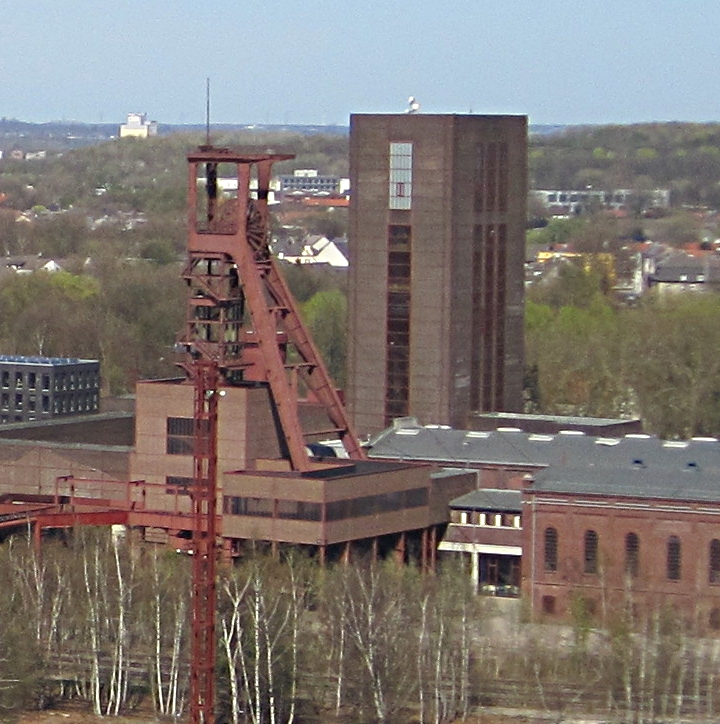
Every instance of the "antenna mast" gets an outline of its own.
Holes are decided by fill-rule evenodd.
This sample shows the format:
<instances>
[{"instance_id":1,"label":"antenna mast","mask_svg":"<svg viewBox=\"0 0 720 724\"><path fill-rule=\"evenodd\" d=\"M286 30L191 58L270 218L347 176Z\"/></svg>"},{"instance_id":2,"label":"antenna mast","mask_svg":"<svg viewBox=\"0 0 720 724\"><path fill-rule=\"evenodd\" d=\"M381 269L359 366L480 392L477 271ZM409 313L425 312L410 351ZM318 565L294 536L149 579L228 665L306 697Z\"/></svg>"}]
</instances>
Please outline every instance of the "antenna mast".
<instances>
[{"instance_id":1,"label":"antenna mast","mask_svg":"<svg viewBox=\"0 0 720 724\"><path fill-rule=\"evenodd\" d=\"M208 76L206 79L206 145L210 147L210 79Z\"/></svg>"}]
</instances>

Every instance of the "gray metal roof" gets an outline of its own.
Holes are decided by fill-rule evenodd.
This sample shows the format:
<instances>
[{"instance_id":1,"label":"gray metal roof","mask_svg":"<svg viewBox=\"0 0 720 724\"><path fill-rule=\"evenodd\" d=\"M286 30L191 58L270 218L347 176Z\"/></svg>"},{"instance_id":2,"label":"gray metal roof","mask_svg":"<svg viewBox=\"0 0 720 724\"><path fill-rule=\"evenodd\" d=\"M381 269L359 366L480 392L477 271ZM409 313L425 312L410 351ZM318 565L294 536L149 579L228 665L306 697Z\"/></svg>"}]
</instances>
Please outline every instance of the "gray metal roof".
<instances>
[{"instance_id":1,"label":"gray metal roof","mask_svg":"<svg viewBox=\"0 0 720 724\"><path fill-rule=\"evenodd\" d=\"M681 470L656 467L580 467L552 467L535 474L532 489L538 492L551 492L578 495L597 495L619 497L666 499L694 502L720 502L720 470L716 469L705 470L701 468L687 467Z\"/></svg>"},{"instance_id":2,"label":"gray metal roof","mask_svg":"<svg viewBox=\"0 0 720 724\"><path fill-rule=\"evenodd\" d=\"M696 438L686 441L665 441L653 436L632 434L621 437L597 437L580 433L530 434L515 430L500 430L489 432L470 432L441 427L410 425L386 430L374 442L369 456L401 460L417 460L432 461L460 468L480 468L485 465L498 465L521 468L550 468L536 474L536 489L591 492L620 495L664 495L702 500L720 500L720 442L713 438Z\"/></svg>"},{"instance_id":3,"label":"gray metal roof","mask_svg":"<svg viewBox=\"0 0 720 724\"><path fill-rule=\"evenodd\" d=\"M475 490L461 496L451 501L450 506L451 509L479 510L487 510L519 513L521 510L521 491L517 490L497 489L489 489L483 489Z\"/></svg>"}]
</instances>

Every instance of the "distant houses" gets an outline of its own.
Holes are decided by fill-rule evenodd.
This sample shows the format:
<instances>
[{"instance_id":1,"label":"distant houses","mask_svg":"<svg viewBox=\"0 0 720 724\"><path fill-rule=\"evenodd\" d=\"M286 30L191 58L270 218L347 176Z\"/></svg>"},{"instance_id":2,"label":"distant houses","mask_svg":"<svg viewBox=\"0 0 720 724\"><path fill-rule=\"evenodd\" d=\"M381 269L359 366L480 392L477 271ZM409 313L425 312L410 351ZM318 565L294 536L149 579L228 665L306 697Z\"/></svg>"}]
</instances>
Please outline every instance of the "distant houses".
<instances>
[{"instance_id":1,"label":"distant houses","mask_svg":"<svg viewBox=\"0 0 720 724\"><path fill-rule=\"evenodd\" d=\"M319 235L308 235L299 243L291 239L274 241L272 245L273 252L280 261L293 264L311 264L328 266L336 268L344 268L348 267L347 239L343 237L332 239Z\"/></svg>"}]
</instances>

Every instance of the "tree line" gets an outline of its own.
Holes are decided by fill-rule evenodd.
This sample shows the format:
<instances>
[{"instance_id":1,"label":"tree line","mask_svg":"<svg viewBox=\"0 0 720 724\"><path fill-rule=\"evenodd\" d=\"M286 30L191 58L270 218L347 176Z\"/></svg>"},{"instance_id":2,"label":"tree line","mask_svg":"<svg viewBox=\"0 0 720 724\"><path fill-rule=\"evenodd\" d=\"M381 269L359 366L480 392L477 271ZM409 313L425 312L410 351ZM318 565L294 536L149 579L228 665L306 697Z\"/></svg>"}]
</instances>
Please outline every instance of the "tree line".
<instances>
[{"instance_id":1,"label":"tree line","mask_svg":"<svg viewBox=\"0 0 720 724\"><path fill-rule=\"evenodd\" d=\"M642 193L655 188L670 188L674 206L689 204L720 208L720 124L649 123L645 124L572 127L550 134L531 134L529 141L529 179L531 188L602 189L632 188ZM175 133L166 136L144 139L116 139L31 162L0 159L0 191L8 196L4 206L24 210L38 204L95 213L123 210L183 214L186 177L184 164L185 154L205 141L201 134ZM250 130L217 132L213 144L275 149L295 153L297 159L277 165L275 173L288 173L297 168L313 168L329 174L348 176L348 135L312 134Z\"/></svg>"},{"instance_id":2,"label":"tree line","mask_svg":"<svg viewBox=\"0 0 720 724\"><path fill-rule=\"evenodd\" d=\"M720 646L716 639L700 639L673 611L659 610L642 619L620 611L605 629L597 628L579 603L574 609L571 627L522 624L517 615L499 614L494 601L472 593L467 573L449 564L432 576L392 562L357 561L325 567L292 551L279 558L258 552L221 569L218 582L216 672L219 722L290 724L310 721L409 722L428 724L461 720L491 705L562 713L599 711L639 722L690 713L714 715L719 702L714 689ZM40 554L20 535L0 545L0 609L4 623L0 631L0 707L10 715L23 709L55 707L69 700L82 702L98 715L110 716L150 707L158 716L179 717L188 709L190 637L190 562L186 556L140 543L132 533L78 527L63 541L45 542Z\"/></svg>"},{"instance_id":3,"label":"tree line","mask_svg":"<svg viewBox=\"0 0 720 724\"><path fill-rule=\"evenodd\" d=\"M720 344L720 296L717 292L687 293L665 297L647 293L635 307L617 306L602 290L602 271L569 262L560 270L556 279L531 290L526 301L526 389L528 410L550 414L565 414L605 417L641 417L647 430L667 439L720 434L720 363L716 354Z\"/></svg>"},{"instance_id":4,"label":"tree line","mask_svg":"<svg viewBox=\"0 0 720 724\"><path fill-rule=\"evenodd\" d=\"M569 128L560 133L539 135L531 139L529 155L530 187L535 188L584 189L588 186L603 190L630 188L641 192L657 188L670 188L673 205L704 205L720 209L720 124L650 123L630 125L590 126Z\"/></svg>"}]
</instances>

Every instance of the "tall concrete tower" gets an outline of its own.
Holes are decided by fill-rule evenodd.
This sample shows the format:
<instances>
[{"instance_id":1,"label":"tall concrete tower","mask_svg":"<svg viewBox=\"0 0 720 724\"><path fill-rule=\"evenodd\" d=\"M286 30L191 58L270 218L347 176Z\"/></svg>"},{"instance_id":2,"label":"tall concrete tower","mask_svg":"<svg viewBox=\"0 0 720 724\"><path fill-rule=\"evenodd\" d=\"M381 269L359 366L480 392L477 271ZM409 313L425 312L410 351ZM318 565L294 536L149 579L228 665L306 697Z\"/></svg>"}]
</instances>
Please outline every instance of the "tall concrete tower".
<instances>
[{"instance_id":1,"label":"tall concrete tower","mask_svg":"<svg viewBox=\"0 0 720 724\"><path fill-rule=\"evenodd\" d=\"M527 117L519 116L404 114L375 115L357 114L350 117L350 170L352 193L350 212L350 280L349 284L350 334L347 397L351 414L360 433L374 433L398 417L413 415L423 422L465 427L471 411L520 411L522 407L523 361L523 274L527 181Z\"/></svg>"}]
</instances>

